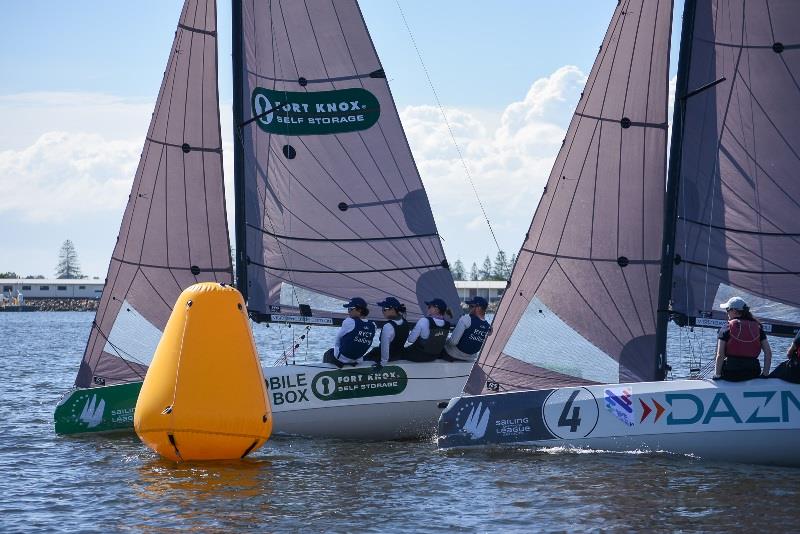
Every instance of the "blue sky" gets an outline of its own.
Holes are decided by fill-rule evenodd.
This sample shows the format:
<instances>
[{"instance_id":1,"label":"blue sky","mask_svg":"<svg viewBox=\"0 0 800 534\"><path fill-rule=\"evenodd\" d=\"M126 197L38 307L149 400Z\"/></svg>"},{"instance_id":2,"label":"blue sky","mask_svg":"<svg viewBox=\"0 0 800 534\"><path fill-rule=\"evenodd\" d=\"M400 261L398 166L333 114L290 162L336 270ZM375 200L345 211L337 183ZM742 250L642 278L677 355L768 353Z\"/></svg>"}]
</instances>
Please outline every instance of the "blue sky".
<instances>
[{"instance_id":1,"label":"blue sky","mask_svg":"<svg viewBox=\"0 0 800 534\"><path fill-rule=\"evenodd\" d=\"M61 241L73 239L86 275L104 277L182 3L178 0L138 0L132 3L86 0L58 3L47 0L9 0L3 3L3 31L0 35L0 169L0 270L52 276ZM543 184L581 87L581 75L588 73L617 1L613 0L504 0L490 3L464 0L399 0L440 98L456 130L489 216L498 231L501 246L510 253L519 248ZM361 0L361 7L383 64L426 185L450 261L460 258L468 264L497 251L486 228L474 219L479 210L464 173L452 162L452 143L429 137L436 129L437 113L434 98L394 0ZM479 147L506 140L501 124L504 112L514 106L533 105L544 102L539 125L529 129L528 139L511 141L531 144L532 160L508 161L511 177L502 187L484 171L494 160L480 160ZM223 114L231 100L230 49L230 8L226 1L219 1L220 87ZM510 206L502 194L518 197Z\"/></svg>"}]
</instances>

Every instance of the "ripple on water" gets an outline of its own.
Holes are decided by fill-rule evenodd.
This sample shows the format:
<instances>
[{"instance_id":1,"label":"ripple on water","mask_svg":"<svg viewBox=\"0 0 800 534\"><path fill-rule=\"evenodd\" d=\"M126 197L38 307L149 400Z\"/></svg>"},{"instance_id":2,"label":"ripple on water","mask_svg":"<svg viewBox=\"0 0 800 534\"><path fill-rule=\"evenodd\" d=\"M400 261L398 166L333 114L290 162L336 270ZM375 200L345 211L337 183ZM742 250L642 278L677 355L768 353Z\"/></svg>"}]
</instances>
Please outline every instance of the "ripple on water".
<instances>
[{"instance_id":1,"label":"ripple on water","mask_svg":"<svg viewBox=\"0 0 800 534\"><path fill-rule=\"evenodd\" d=\"M56 402L73 382L93 316L87 313L35 314L0 314L0 330L6 339L24 339L24 348L0 343L0 364L11 386L0 389L0 531L165 531L177 528L216 531L460 532L563 530L755 530L796 528L796 504L800 490L796 470L711 463L681 456L646 452L624 454L570 449L497 448L465 451L437 451L431 442L350 443L341 441L273 439L252 458L239 462L173 464L159 459L132 434L60 438L53 433L52 413ZM289 338L285 330L256 328L256 338L264 361L272 361ZM315 334L307 357L315 357L330 341L330 335ZM765 506L740 506L755 496L768 500Z\"/></svg>"}]
</instances>

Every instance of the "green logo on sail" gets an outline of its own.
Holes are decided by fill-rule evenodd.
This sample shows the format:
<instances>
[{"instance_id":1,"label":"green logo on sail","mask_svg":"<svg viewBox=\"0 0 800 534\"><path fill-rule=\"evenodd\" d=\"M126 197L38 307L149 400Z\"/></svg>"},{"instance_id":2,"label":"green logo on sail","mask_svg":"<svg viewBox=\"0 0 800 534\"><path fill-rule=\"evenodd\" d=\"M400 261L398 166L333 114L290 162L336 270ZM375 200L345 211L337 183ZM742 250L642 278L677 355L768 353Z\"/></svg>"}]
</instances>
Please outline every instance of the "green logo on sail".
<instances>
[{"instance_id":1,"label":"green logo on sail","mask_svg":"<svg viewBox=\"0 0 800 534\"><path fill-rule=\"evenodd\" d=\"M253 116L261 129L269 133L288 135L319 135L341 133L363 130L369 128L376 123L380 115L380 104L373 94L363 89L355 88L331 91L311 92L298 92L276 91L258 87L252 93L251 105Z\"/></svg>"},{"instance_id":2,"label":"green logo on sail","mask_svg":"<svg viewBox=\"0 0 800 534\"><path fill-rule=\"evenodd\" d=\"M340 370L320 373L315 376L312 383L312 390L315 396L323 401L390 395L395 395L404 391L408 381L406 373L401 367L393 366L386 366L380 370L364 369Z\"/></svg>"}]
</instances>

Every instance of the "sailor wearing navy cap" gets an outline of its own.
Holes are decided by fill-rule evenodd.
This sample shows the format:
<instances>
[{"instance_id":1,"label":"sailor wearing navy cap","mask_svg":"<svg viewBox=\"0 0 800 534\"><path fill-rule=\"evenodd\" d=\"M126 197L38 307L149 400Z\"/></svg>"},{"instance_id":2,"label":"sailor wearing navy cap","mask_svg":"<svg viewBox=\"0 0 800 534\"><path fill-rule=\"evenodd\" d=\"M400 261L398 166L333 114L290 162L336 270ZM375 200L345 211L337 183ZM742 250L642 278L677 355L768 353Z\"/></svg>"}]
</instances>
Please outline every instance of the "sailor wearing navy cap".
<instances>
[{"instance_id":1,"label":"sailor wearing navy cap","mask_svg":"<svg viewBox=\"0 0 800 534\"><path fill-rule=\"evenodd\" d=\"M362 361L365 354L371 347L376 328L374 323L365 319L369 312L366 301L359 297L354 297L343 307L347 308L349 317L344 320L340 329L337 334L334 347L326 352L323 357L323 362L332 364L341 367L346 364L355 366Z\"/></svg>"},{"instance_id":2,"label":"sailor wearing navy cap","mask_svg":"<svg viewBox=\"0 0 800 534\"><path fill-rule=\"evenodd\" d=\"M411 345L405 348L403 359L416 362L428 362L439 358L442 354L450 327L450 323L444 319L445 313L452 318L452 313L442 299L436 298L425 302L427 309L427 315L419 319L410 333L407 340Z\"/></svg>"},{"instance_id":3,"label":"sailor wearing navy cap","mask_svg":"<svg viewBox=\"0 0 800 534\"><path fill-rule=\"evenodd\" d=\"M485 313L488 306L487 300L480 296L476 296L464 302L469 306L469 314L460 318L445 346L446 353L452 358L457 360L474 361L480 351L487 336L491 331L490 325L485 319Z\"/></svg>"},{"instance_id":4,"label":"sailor wearing navy cap","mask_svg":"<svg viewBox=\"0 0 800 534\"><path fill-rule=\"evenodd\" d=\"M386 364L391 360L401 359L403 355L403 349L411 328L405 318L406 308L397 298L391 296L376 304L382 307L383 315L386 321L380 332L380 347L374 347L363 359L376 362L376 368Z\"/></svg>"}]
</instances>

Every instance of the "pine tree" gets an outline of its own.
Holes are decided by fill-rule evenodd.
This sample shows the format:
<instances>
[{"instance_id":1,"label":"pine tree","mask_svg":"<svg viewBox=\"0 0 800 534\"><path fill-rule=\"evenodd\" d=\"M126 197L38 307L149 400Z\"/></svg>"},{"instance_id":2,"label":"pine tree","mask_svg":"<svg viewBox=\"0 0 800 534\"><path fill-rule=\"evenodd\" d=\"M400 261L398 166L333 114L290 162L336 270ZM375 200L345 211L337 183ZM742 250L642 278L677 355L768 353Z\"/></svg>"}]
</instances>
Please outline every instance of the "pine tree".
<instances>
[{"instance_id":1,"label":"pine tree","mask_svg":"<svg viewBox=\"0 0 800 534\"><path fill-rule=\"evenodd\" d=\"M474 261L473 263L470 272L470 279L471 281L475 281L479 280L479 273L477 265Z\"/></svg>"},{"instance_id":2,"label":"pine tree","mask_svg":"<svg viewBox=\"0 0 800 534\"><path fill-rule=\"evenodd\" d=\"M487 255L479 272L479 279L483 281L491 280L492 276L492 265L491 261Z\"/></svg>"},{"instance_id":3,"label":"pine tree","mask_svg":"<svg viewBox=\"0 0 800 534\"><path fill-rule=\"evenodd\" d=\"M465 279L465 269L463 263L460 259L457 259L453 266L451 270L452 275L454 280L460 281Z\"/></svg>"},{"instance_id":4,"label":"pine tree","mask_svg":"<svg viewBox=\"0 0 800 534\"><path fill-rule=\"evenodd\" d=\"M76 279L82 277L77 254L74 245L71 240L67 239L63 243L59 252L59 262L56 268L56 277L60 279Z\"/></svg>"},{"instance_id":5,"label":"pine tree","mask_svg":"<svg viewBox=\"0 0 800 534\"><path fill-rule=\"evenodd\" d=\"M508 278L509 267L505 251L499 250L496 256L492 276L492 280L507 280Z\"/></svg>"}]
</instances>

